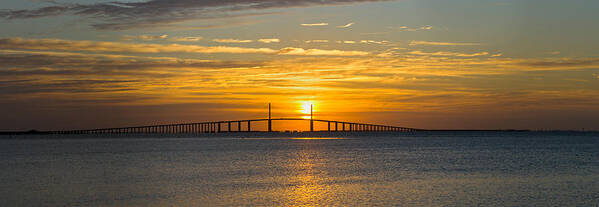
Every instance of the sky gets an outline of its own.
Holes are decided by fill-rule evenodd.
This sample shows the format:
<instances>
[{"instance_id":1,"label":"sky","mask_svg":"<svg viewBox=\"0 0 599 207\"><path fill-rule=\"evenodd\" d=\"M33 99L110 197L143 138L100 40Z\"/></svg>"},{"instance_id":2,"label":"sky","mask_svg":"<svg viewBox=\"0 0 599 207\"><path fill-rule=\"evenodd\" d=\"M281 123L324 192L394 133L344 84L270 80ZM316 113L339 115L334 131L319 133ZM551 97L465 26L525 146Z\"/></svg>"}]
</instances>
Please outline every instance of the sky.
<instances>
[{"instance_id":1,"label":"sky","mask_svg":"<svg viewBox=\"0 0 599 207\"><path fill-rule=\"evenodd\" d=\"M306 105L314 104L314 118L382 124L427 129L476 129L599 130L599 12L599 1L515 0L115 0L2 0L0 7L0 130L44 130L77 129L260 118L267 117L268 103L272 103L273 117L307 117ZM305 130L309 126L303 123L274 125L276 130L293 129Z\"/></svg>"}]
</instances>

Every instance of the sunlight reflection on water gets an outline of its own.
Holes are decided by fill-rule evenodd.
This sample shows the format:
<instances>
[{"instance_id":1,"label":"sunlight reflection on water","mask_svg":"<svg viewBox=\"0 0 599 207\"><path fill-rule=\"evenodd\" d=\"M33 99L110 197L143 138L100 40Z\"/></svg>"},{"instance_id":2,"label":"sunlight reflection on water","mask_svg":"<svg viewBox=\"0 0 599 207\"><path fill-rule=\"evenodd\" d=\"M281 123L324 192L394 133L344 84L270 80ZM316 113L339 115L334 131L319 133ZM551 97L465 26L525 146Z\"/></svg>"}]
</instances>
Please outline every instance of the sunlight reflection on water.
<instances>
[{"instance_id":1,"label":"sunlight reflection on water","mask_svg":"<svg viewBox=\"0 0 599 207\"><path fill-rule=\"evenodd\" d=\"M526 134L504 134L462 135L439 134L416 136L388 137L304 138L213 138L191 139L60 139L0 140L0 206L314 206L532 206L591 206L599 203L599 140L594 136L573 136Z\"/></svg>"}]
</instances>

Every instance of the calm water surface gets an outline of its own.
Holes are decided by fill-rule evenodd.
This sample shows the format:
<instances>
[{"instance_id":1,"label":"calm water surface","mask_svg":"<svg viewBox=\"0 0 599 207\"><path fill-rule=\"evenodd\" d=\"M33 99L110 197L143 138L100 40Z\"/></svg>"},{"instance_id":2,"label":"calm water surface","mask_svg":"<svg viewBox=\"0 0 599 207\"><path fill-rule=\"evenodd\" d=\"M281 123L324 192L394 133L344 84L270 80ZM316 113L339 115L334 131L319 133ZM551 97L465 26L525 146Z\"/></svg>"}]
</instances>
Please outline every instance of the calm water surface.
<instances>
[{"instance_id":1,"label":"calm water surface","mask_svg":"<svg viewBox=\"0 0 599 207\"><path fill-rule=\"evenodd\" d=\"M599 133L469 132L436 132L405 135L344 136L336 138L300 139L268 137L256 138L227 137L191 138L86 138L52 139L40 137L33 139L0 139L0 206L303 206L307 205L332 206L599 206Z\"/></svg>"}]
</instances>

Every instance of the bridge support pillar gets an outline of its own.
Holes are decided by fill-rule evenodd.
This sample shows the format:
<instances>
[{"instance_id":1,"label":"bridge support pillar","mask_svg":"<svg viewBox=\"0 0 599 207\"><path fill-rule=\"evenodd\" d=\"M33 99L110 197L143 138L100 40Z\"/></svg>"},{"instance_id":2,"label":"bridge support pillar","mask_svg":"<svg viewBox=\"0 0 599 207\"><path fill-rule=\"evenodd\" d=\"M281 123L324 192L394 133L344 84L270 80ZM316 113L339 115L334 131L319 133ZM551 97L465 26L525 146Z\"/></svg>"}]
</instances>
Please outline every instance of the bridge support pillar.
<instances>
[{"instance_id":1,"label":"bridge support pillar","mask_svg":"<svg viewBox=\"0 0 599 207\"><path fill-rule=\"evenodd\" d=\"M270 119L268 119L268 132L272 132L272 120Z\"/></svg>"},{"instance_id":2,"label":"bridge support pillar","mask_svg":"<svg viewBox=\"0 0 599 207\"><path fill-rule=\"evenodd\" d=\"M332 131L331 130L331 122L330 121L326 122L328 123L328 132Z\"/></svg>"},{"instance_id":3,"label":"bridge support pillar","mask_svg":"<svg viewBox=\"0 0 599 207\"><path fill-rule=\"evenodd\" d=\"M251 121L247 121L247 131L250 132L251 130Z\"/></svg>"},{"instance_id":4,"label":"bridge support pillar","mask_svg":"<svg viewBox=\"0 0 599 207\"><path fill-rule=\"evenodd\" d=\"M231 133L231 122L227 122L228 124L228 129L227 127L229 133L230 131Z\"/></svg>"}]
</instances>

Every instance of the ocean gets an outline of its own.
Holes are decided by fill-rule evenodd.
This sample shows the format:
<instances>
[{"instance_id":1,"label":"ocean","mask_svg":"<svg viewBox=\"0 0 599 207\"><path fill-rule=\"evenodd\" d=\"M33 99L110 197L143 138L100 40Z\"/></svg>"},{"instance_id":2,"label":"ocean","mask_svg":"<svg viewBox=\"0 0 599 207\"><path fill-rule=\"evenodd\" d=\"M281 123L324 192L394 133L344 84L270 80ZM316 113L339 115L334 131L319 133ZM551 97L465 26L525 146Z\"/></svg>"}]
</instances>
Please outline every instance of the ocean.
<instances>
[{"instance_id":1,"label":"ocean","mask_svg":"<svg viewBox=\"0 0 599 207\"><path fill-rule=\"evenodd\" d=\"M0 136L0 206L599 206L599 132L530 132L472 131L468 132L432 132L337 134L332 136L282 136L264 133L259 136L241 133L225 135L173 137L150 135L104 137L82 136L63 137L36 135Z\"/></svg>"}]
</instances>

